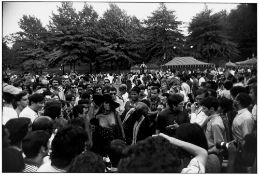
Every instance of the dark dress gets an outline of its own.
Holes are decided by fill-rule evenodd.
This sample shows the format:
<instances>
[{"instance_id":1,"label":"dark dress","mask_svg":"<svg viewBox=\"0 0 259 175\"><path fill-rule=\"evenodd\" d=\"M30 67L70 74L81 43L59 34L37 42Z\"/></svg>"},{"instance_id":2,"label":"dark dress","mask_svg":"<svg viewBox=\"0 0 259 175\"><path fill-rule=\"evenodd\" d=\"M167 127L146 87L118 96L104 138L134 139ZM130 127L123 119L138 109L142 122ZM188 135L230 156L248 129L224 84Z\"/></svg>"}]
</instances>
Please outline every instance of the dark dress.
<instances>
[{"instance_id":1,"label":"dark dress","mask_svg":"<svg viewBox=\"0 0 259 175\"><path fill-rule=\"evenodd\" d=\"M99 123L98 119L95 118L90 121L93 126L92 140L93 142L92 151L104 157L107 156L107 153L109 149L110 142L115 139L124 139L123 136L120 126L118 124L110 126L111 127L103 127L99 125Z\"/></svg>"}]
</instances>

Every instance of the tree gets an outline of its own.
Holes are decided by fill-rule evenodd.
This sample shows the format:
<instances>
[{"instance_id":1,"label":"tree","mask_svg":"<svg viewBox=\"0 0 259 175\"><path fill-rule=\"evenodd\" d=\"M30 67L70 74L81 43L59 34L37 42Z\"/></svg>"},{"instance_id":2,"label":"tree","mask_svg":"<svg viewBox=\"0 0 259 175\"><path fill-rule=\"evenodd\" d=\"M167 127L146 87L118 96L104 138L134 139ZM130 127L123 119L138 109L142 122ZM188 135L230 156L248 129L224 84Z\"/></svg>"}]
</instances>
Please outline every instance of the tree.
<instances>
[{"instance_id":1,"label":"tree","mask_svg":"<svg viewBox=\"0 0 259 175\"><path fill-rule=\"evenodd\" d=\"M229 29L227 32L229 36L231 36L232 40L236 42L239 46L237 47L240 51L241 59L248 58L246 57L251 57L253 53L254 54L257 55L257 4L253 3L248 3L250 4L242 4L238 5L237 9L231 10L230 14L228 16L228 21Z\"/></svg>"},{"instance_id":2,"label":"tree","mask_svg":"<svg viewBox=\"0 0 259 175\"><path fill-rule=\"evenodd\" d=\"M175 56L181 55L181 49L182 51L184 37L183 36L178 28L178 27L181 23L182 22L176 20L176 16L174 15L174 11L171 11L167 9L164 3L161 3L159 8L155 11L153 12L151 17L148 17L148 19L144 21L144 22L146 26L145 32L147 36L146 37L145 43L146 53L146 58L150 59L153 62L160 64L163 62L161 61L166 61L171 58ZM161 59L164 58L164 60Z\"/></svg>"},{"instance_id":3,"label":"tree","mask_svg":"<svg viewBox=\"0 0 259 175\"><path fill-rule=\"evenodd\" d=\"M187 42L188 47L192 47L191 55L192 55L196 58L203 59L207 59L208 62L217 60L221 58L227 60L238 57L237 45L233 42L230 39L226 34L224 27L224 20L225 13L221 12L211 15L212 10L205 9L205 10L196 15L192 20L188 29L190 34L188 37Z\"/></svg>"}]
</instances>

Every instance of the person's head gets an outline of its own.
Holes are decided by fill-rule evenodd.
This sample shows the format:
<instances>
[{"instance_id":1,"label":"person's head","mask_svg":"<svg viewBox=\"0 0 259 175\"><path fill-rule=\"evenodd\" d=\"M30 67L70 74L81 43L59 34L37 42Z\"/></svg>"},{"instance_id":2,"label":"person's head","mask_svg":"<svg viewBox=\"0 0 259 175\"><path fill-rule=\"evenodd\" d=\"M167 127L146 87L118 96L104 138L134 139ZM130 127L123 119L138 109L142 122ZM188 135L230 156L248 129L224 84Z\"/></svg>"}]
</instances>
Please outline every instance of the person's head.
<instances>
[{"instance_id":1,"label":"person's head","mask_svg":"<svg viewBox=\"0 0 259 175\"><path fill-rule=\"evenodd\" d=\"M29 98L29 94L25 91L20 92L22 93L17 94L15 98L16 98L16 102L17 106L22 108L22 109L26 107L29 103L28 96Z\"/></svg>"},{"instance_id":2,"label":"person's head","mask_svg":"<svg viewBox=\"0 0 259 175\"><path fill-rule=\"evenodd\" d=\"M10 143L11 145L20 146L21 143L23 139L26 135L31 129L31 120L28 118L22 117L18 117L20 118L9 119L11 120L7 121L6 125L5 125L8 130L10 134Z\"/></svg>"},{"instance_id":3,"label":"person's head","mask_svg":"<svg viewBox=\"0 0 259 175\"><path fill-rule=\"evenodd\" d=\"M233 105L234 103L234 107L238 110L249 107L249 106L252 102L252 100L250 96L246 93L239 93L234 100Z\"/></svg>"},{"instance_id":4,"label":"person's head","mask_svg":"<svg viewBox=\"0 0 259 175\"><path fill-rule=\"evenodd\" d=\"M136 86L134 86L130 91L130 97L132 101L137 101L139 98L140 88Z\"/></svg>"},{"instance_id":5,"label":"person's head","mask_svg":"<svg viewBox=\"0 0 259 175\"><path fill-rule=\"evenodd\" d=\"M51 81L51 83L52 87L57 88L60 84L60 79L58 78L53 78Z\"/></svg>"},{"instance_id":6,"label":"person's head","mask_svg":"<svg viewBox=\"0 0 259 175\"><path fill-rule=\"evenodd\" d=\"M257 100L257 85L254 85L250 87L250 91L249 94L252 99L252 100L255 104Z\"/></svg>"},{"instance_id":7,"label":"person's head","mask_svg":"<svg viewBox=\"0 0 259 175\"><path fill-rule=\"evenodd\" d=\"M105 79L104 81L104 85L107 86L109 86L111 82L110 81L109 79Z\"/></svg>"},{"instance_id":8,"label":"person's head","mask_svg":"<svg viewBox=\"0 0 259 175\"><path fill-rule=\"evenodd\" d=\"M66 101L72 105L72 107L75 103L75 96L71 94L67 94L69 95L66 95Z\"/></svg>"},{"instance_id":9,"label":"person's head","mask_svg":"<svg viewBox=\"0 0 259 175\"><path fill-rule=\"evenodd\" d=\"M33 158L40 157L42 162L45 156L47 156L49 150L48 149L48 143L50 136L47 132L40 130L36 131L33 131L28 133L24 138L22 142L22 148L24 155L25 153L26 158Z\"/></svg>"},{"instance_id":10,"label":"person's head","mask_svg":"<svg viewBox=\"0 0 259 175\"><path fill-rule=\"evenodd\" d=\"M80 127L85 130L86 129L85 126L85 119L81 117L77 117L77 118L70 119L68 123L69 125L77 127Z\"/></svg>"},{"instance_id":11,"label":"person's head","mask_svg":"<svg viewBox=\"0 0 259 175\"><path fill-rule=\"evenodd\" d=\"M83 100L90 100L90 96L91 97L89 92L85 92L80 95L82 101Z\"/></svg>"},{"instance_id":12,"label":"person's head","mask_svg":"<svg viewBox=\"0 0 259 175\"><path fill-rule=\"evenodd\" d=\"M238 94L242 92L243 93L247 93L247 91L245 87L239 86L235 86L231 88L230 91L231 96L232 100L234 100Z\"/></svg>"},{"instance_id":13,"label":"person's head","mask_svg":"<svg viewBox=\"0 0 259 175\"><path fill-rule=\"evenodd\" d=\"M78 101L78 105L83 105L84 107L85 109L86 107L85 111L86 109L88 113L90 107L90 103L91 103L89 99L82 99Z\"/></svg>"},{"instance_id":14,"label":"person's head","mask_svg":"<svg viewBox=\"0 0 259 175\"><path fill-rule=\"evenodd\" d=\"M81 154L77 155L72 162L68 170L68 173L105 173L105 165L103 161L102 157L90 151L86 151Z\"/></svg>"},{"instance_id":15,"label":"person's head","mask_svg":"<svg viewBox=\"0 0 259 175\"><path fill-rule=\"evenodd\" d=\"M109 94L110 90L110 86L106 85L102 88L102 93L103 95L108 94Z\"/></svg>"},{"instance_id":16,"label":"person's head","mask_svg":"<svg viewBox=\"0 0 259 175\"><path fill-rule=\"evenodd\" d=\"M224 114L233 110L233 101L225 97L222 97L218 98L219 105L218 110L220 114L221 112L224 113Z\"/></svg>"},{"instance_id":17,"label":"person's head","mask_svg":"<svg viewBox=\"0 0 259 175\"><path fill-rule=\"evenodd\" d=\"M79 84L77 88L78 90L78 94L81 96L84 90L84 85L80 84Z\"/></svg>"},{"instance_id":18,"label":"person's head","mask_svg":"<svg viewBox=\"0 0 259 175\"><path fill-rule=\"evenodd\" d=\"M102 95L102 86L100 85L96 85L94 88L94 93L97 94Z\"/></svg>"},{"instance_id":19,"label":"person's head","mask_svg":"<svg viewBox=\"0 0 259 175\"><path fill-rule=\"evenodd\" d=\"M233 86L233 85L232 81L228 80L226 80L223 85L225 86L223 87L227 90L230 90Z\"/></svg>"},{"instance_id":20,"label":"person's head","mask_svg":"<svg viewBox=\"0 0 259 175\"><path fill-rule=\"evenodd\" d=\"M208 116L212 115L213 114L218 110L219 103L217 98L215 97L210 96L205 98L200 102L200 104L202 107L203 112Z\"/></svg>"},{"instance_id":21,"label":"person's head","mask_svg":"<svg viewBox=\"0 0 259 175\"><path fill-rule=\"evenodd\" d=\"M209 94L207 90L208 89L200 88L196 91L196 94L195 101L199 103L197 104L199 104L201 100L209 96Z\"/></svg>"},{"instance_id":22,"label":"person's head","mask_svg":"<svg viewBox=\"0 0 259 175\"><path fill-rule=\"evenodd\" d=\"M151 137L139 142L135 145L130 146L123 151L123 156L120 161L118 167L118 172L121 173L180 173L183 167L181 159L181 153L180 149L171 144L169 141L161 137Z\"/></svg>"},{"instance_id":23,"label":"person's head","mask_svg":"<svg viewBox=\"0 0 259 175\"><path fill-rule=\"evenodd\" d=\"M54 120L48 116L40 116L38 117L33 121L32 126L32 131L42 130L47 132L51 135L53 131L54 127Z\"/></svg>"},{"instance_id":24,"label":"person's head","mask_svg":"<svg viewBox=\"0 0 259 175\"><path fill-rule=\"evenodd\" d=\"M112 96L111 96L107 94L108 95L103 95L103 107L105 111L115 111L116 108L119 107L119 104L112 99Z\"/></svg>"},{"instance_id":25,"label":"person's head","mask_svg":"<svg viewBox=\"0 0 259 175\"><path fill-rule=\"evenodd\" d=\"M206 137L202 128L201 127L201 126L196 123L183 123L176 129L175 136L180 140L184 140L182 141L188 142L203 148L207 150L208 150L208 145Z\"/></svg>"},{"instance_id":26,"label":"person's head","mask_svg":"<svg viewBox=\"0 0 259 175\"><path fill-rule=\"evenodd\" d=\"M178 110L182 111L183 109L183 105L184 99L182 95L178 94L170 94L167 99L167 103L170 108L176 111L180 111Z\"/></svg>"},{"instance_id":27,"label":"person's head","mask_svg":"<svg viewBox=\"0 0 259 175\"><path fill-rule=\"evenodd\" d=\"M151 89L150 94L151 92L151 98L157 98L160 92L160 91L159 87L155 86L152 86Z\"/></svg>"},{"instance_id":28,"label":"person's head","mask_svg":"<svg viewBox=\"0 0 259 175\"><path fill-rule=\"evenodd\" d=\"M51 146L52 153L50 154L51 164L58 168L62 169L67 167L75 157L84 151L86 147L86 142L88 141L88 137L85 131L80 127L76 127L68 126L58 131L53 140Z\"/></svg>"},{"instance_id":29,"label":"person's head","mask_svg":"<svg viewBox=\"0 0 259 175\"><path fill-rule=\"evenodd\" d=\"M77 91L77 84L73 83L69 86L71 87L71 92L76 93Z\"/></svg>"},{"instance_id":30,"label":"person's head","mask_svg":"<svg viewBox=\"0 0 259 175\"><path fill-rule=\"evenodd\" d=\"M217 97L217 92L213 89L209 89L208 87L207 92L208 90L208 95L210 96Z\"/></svg>"},{"instance_id":31,"label":"person's head","mask_svg":"<svg viewBox=\"0 0 259 175\"><path fill-rule=\"evenodd\" d=\"M84 106L85 105L80 104L73 107L73 114L74 118L81 117L85 117L87 114L88 110L89 109Z\"/></svg>"},{"instance_id":32,"label":"person's head","mask_svg":"<svg viewBox=\"0 0 259 175\"><path fill-rule=\"evenodd\" d=\"M28 97L29 101L29 105L33 110L37 112L38 111L42 109L44 105L44 99L45 99L43 95L38 93L35 93Z\"/></svg>"},{"instance_id":33,"label":"person's head","mask_svg":"<svg viewBox=\"0 0 259 175\"><path fill-rule=\"evenodd\" d=\"M108 158L109 157L112 164L112 167L117 167L120 160L122 156L123 151L127 146L125 141L118 139L114 139L116 140L113 140L110 144L109 150L107 154L108 154Z\"/></svg>"},{"instance_id":34,"label":"person's head","mask_svg":"<svg viewBox=\"0 0 259 175\"><path fill-rule=\"evenodd\" d=\"M113 100L116 100L117 90L115 87L111 87L109 93L112 97Z\"/></svg>"},{"instance_id":35,"label":"person's head","mask_svg":"<svg viewBox=\"0 0 259 175\"><path fill-rule=\"evenodd\" d=\"M61 103L57 101L50 101L46 103L44 109L44 115L47 116L48 116L54 120L57 118L59 118L61 115Z\"/></svg>"},{"instance_id":36,"label":"person's head","mask_svg":"<svg viewBox=\"0 0 259 175\"><path fill-rule=\"evenodd\" d=\"M127 85L125 84L121 84L119 87L119 91L122 95L127 92Z\"/></svg>"}]
</instances>

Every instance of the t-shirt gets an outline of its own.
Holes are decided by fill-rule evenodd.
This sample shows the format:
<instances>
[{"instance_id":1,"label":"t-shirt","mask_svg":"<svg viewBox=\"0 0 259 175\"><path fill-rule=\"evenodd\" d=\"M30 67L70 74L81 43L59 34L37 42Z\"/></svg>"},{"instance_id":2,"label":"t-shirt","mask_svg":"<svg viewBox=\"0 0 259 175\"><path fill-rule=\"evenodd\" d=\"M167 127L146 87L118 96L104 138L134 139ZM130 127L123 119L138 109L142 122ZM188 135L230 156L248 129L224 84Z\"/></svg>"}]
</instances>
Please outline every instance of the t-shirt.
<instances>
[{"instance_id":1,"label":"t-shirt","mask_svg":"<svg viewBox=\"0 0 259 175\"><path fill-rule=\"evenodd\" d=\"M31 119L31 123L32 122L38 117L38 114L28 106L24 108L20 114L19 117L26 117Z\"/></svg>"},{"instance_id":2,"label":"t-shirt","mask_svg":"<svg viewBox=\"0 0 259 175\"><path fill-rule=\"evenodd\" d=\"M2 112L3 116L3 124L5 125L6 124L8 120L15 118L18 118L18 115L16 111L11 107L3 107L3 114Z\"/></svg>"}]
</instances>

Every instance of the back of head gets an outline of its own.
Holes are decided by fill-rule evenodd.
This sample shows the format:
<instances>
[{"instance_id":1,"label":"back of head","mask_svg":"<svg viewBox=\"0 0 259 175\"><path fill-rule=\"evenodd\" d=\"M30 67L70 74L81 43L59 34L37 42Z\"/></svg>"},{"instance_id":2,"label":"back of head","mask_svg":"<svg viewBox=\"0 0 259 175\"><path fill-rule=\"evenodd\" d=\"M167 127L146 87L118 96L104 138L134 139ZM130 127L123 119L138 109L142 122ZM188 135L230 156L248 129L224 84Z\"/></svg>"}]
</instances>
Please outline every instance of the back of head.
<instances>
[{"instance_id":1,"label":"back of head","mask_svg":"<svg viewBox=\"0 0 259 175\"><path fill-rule=\"evenodd\" d=\"M171 107L172 108L174 106L176 106L184 100L183 96L182 96L179 94L170 94L167 99L167 102L170 108Z\"/></svg>"},{"instance_id":2,"label":"back of head","mask_svg":"<svg viewBox=\"0 0 259 175\"><path fill-rule=\"evenodd\" d=\"M108 150L108 155L112 164L113 167L117 167L118 164L122 156L123 151L127 146L125 141L118 139L114 140L110 143L109 152Z\"/></svg>"},{"instance_id":3,"label":"back of head","mask_svg":"<svg viewBox=\"0 0 259 175\"><path fill-rule=\"evenodd\" d=\"M207 150L208 150L208 145L206 137L203 130L200 125L199 125L196 123L182 123L176 130L176 138L177 138L186 142L188 142L203 148Z\"/></svg>"},{"instance_id":4,"label":"back of head","mask_svg":"<svg viewBox=\"0 0 259 175\"><path fill-rule=\"evenodd\" d=\"M80 127L76 127L68 126L58 131L53 140L52 143L51 147L52 151L50 157L51 160L51 164L61 169L67 167L75 157L84 151L86 145L85 145L88 140L88 136L84 130Z\"/></svg>"},{"instance_id":5,"label":"back of head","mask_svg":"<svg viewBox=\"0 0 259 175\"><path fill-rule=\"evenodd\" d=\"M32 126L32 131L43 130L51 134L54 126L54 121L48 116L40 116L38 117L33 121Z\"/></svg>"},{"instance_id":6,"label":"back of head","mask_svg":"<svg viewBox=\"0 0 259 175\"><path fill-rule=\"evenodd\" d=\"M61 113L61 103L57 101L50 101L46 103L44 109L44 115L47 116L48 116L54 120L56 120L54 119L60 117Z\"/></svg>"},{"instance_id":7,"label":"back of head","mask_svg":"<svg viewBox=\"0 0 259 175\"><path fill-rule=\"evenodd\" d=\"M209 110L212 106L216 112L217 111L219 104L218 99L216 97L210 96L205 98L200 102L201 107L202 106L204 106L208 108Z\"/></svg>"},{"instance_id":8,"label":"back of head","mask_svg":"<svg viewBox=\"0 0 259 175\"><path fill-rule=\"evenodd\" d=\"M70 173L104 173L105 171L105 165L103 161L102 157L92 152L88 151L87 151L83 153L75 157L75 158L72 162L68 171Z\"/></svg>"},{"instance_id":9,"label":"back of head","mask_svg":"<svg viewBox=\"0 0 259 175\"><path fill-rule=\"evenodd\" d=\"M74 118L75 118L79 117L79 114L83 114L84 110L83 111L84 106L81 104L74 106L73 109L73 114Z\"/></svg>"},{"instance_id":10,"label":"back of head","mask_svg":"<svg viewBox=\"0 0 259 175\"><path fill-rule=\"evenodd\" d=\"M32 95L28 97L29 101L29 105L33 104L32 103L32 102L35 103L42 102L44 100L44 96L42 94L36 93L34 94L32 94Z\"/></svg>"},{"instance_id":11,"label":"back of head","mask_svg":"<svg viewBox=\"0 0 259 175\"><path fill-rule=\"evenodd\" d=\"M8 120L5 126L9 130L10 136L10 143L11 145L15 145L19 144L26 135L28 131L29 123L30 125L31 121L29 118L21 117L19 118L10 119L9 122Z\"/></svg>"},{"instance_id":12,"label":"back of head","mask_svg":"<svg viewBox=\"0 0 259 175\"><path fill-rule=\"evenodd\" d=\"M233 85L232 81L228 80L227 79L224 83L224 87L226 90L230 90L233 86Z\"/></svg>"},{"instance_id":13,"label":"back of head","mask_svg":"<svg viewBox=\"0 0 259 175\"><path fill-rule=\"evenodd\" d=\"M252 102L252 100L250 96L246 93L239 93L236 97L236 99L240 104L243 108L245 108L249 107L249 106Z\"/></svg>"},{"instance_id":14,"label":"back of head","mask_svg":"<svg viewBox=\"0 0 259 175\"><path fill-rule=\"evenodd\" d=\"M139 142L135 145L133 145L125 149L123 156L119 163L118 168L119 173L180 173L182 167L181 160L180 156L182 152L177 147L173 146L170 142L165 139L161 137L151 137Z\"/></svg>"},{"instance_id":15,"label":"back of head","mask_svg":"<svg viewBox=\"0 0 259 175\"><path fill-rule=\"evenodd\" d=\"M25 137L22 142L22 148L24 155L25 153L26 158L35 158L37 156L40 151L41 147L43 147L47 150L48 148L47 143L48 145L48 141L50 137L50 136L47 132L40 130L36 131L33 131L28 133Z\"/></svg>"},{"instance_id":16,"label":"back of head","mask_svg":"<svg viewBox=\"0 0 259 175\"><path fill-rule=\"evenodd\" d=\"M247 91L245 87L239 86L235 86L231 88L230 91L232 97L235 98L238 94L242 92L246 93Z\"/></svg>"}]
</instances>

